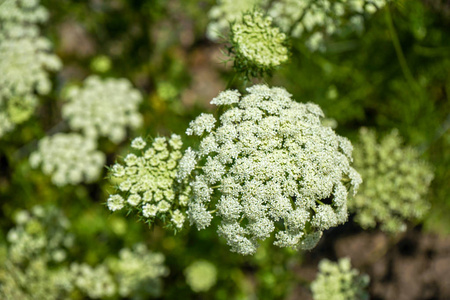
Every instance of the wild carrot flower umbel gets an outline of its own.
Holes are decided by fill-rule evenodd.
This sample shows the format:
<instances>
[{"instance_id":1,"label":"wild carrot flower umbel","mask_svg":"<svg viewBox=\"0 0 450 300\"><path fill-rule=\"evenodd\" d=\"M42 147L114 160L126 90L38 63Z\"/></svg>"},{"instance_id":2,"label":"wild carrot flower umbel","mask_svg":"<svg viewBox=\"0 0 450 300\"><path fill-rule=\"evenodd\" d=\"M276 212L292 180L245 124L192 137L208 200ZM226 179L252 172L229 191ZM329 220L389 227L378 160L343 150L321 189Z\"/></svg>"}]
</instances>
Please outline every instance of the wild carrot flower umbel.
<instances>
[{"instance_id":1,"label":"wild carrot flower umbel","mask_svg":"<svg viewBox=\"0 0 450 300\"><path fill-rule=\"evenodd\" d=\"M49 13L39 5L39 1L6 0L0 3L0 121L0 137L14 129L15 125L26 121L33 113L38 103L37 95L44 95L50 93L51 83L48 71L58 71L61 67L61 63L58 57L51 53L51 42L40 35L38 24L46 21Z\"/></svg>"},{"instance_id":2,"label":"wild carrot flower umbel","mask_svg":"<svg viewBox=\"0 0 450 300\"><path fill-rule=\"evenodd\" d=\"M319 300L340 299L344 300L349 299L356 299L360 300L369 299L369 295L366 290L370 280L369 275L360 275L358 269L351 269L350 258L342 258L337 262L333 262L326 259L321 260L319 264L319 272L316 278L311 285L314 300Z\"/></svg>"},{"instance_id":3,"label":"wild carrot flower umbel","mask_svg":"<svg viewBox=\"0 0 450 300\"><path fill-rule=\"evenodd\" d=\"M96 141L75 133L59 133L52 136L47 136L39 141L38 150L31 154L29 161L32 168L42 167L42 171L47 175L51 175L53 183L60 186L68 184L74 185L83 182L91 182L96 180L100 175L106 159L104 154L96 149L97 145Z\"/></svg>"},{"instance_id":4,"label":"wild carrot flower umbel","mask_svg":"<svg viewBox=\"0 0 450 300\"><path fill-rule=\"evenodd\" d=\"M108 208L112 211L120 210L124 208L138 211L141 218L150 223L157 218L163 220L166 224L178 229L182 229L185 219L185 212L189 199L190 186L175 180L177 172L178 162L182 156L181 150L182 144L181 137L173 134L169 140L164 137L157 137L150 146L140 137L133 140L130 146L135 149L135 153L129 153L124 159L123 164L119 163L114 164L110 170L110 174L111 178L116 185L115 189L115 193L111 195L107 201Z\"/></svg>"},{"instance_id":5,"label":"wild carrot flower umbel","mask_svg":"<svg viewBox=\"0 0 450 300\"><path fill-rule=\"evenodd\" d=\"M81 130L84 135L94 138L102 136L107 136L113 143L118 143L125 139L127 127L134 129L142 125L142 117L138 110L142 97L138 90L134 89L131 84L127 79L117 79L109 78L103 80L96 76L90 76L85 81L83 87L79 88L77 87L73 88L68 91L68 102L62 107L62 115L66 119L73 130Z\"/></svg>"},{"instance_id":6,"label":"wild carrot flower umbel","mask_svg":"<svg viewBox=\"0 0 450 300\"><path fill-rule=\"evenodd\" d=\"M345 222L347 218L347 195L349 189L356 190L361 181L358 173L350 166L352 146L348 140L335 134L331 128L321 125L322 111L317 105L311 103L303 104L293 101L290 94L282 88L270 88L264 85L257 85L247 89L248 94L243 96L238 92L229 90L221 93L210 103L224 106L225 111L217 120L213 115L203 114L191 123L186 134L201 136L199 149L188 149L179 164L178 179L182 181L190 178L193 197L189 204L188 214L191 223L196 225L199 230L209 226L214 214L222 220L217 232L225 238L233 251L244 255L253 254L258 246L258 240L264 240L275 232L275 245L282 247L293 247L307 249L314 247L324 230Z\"/></svg>"},{"instance_id":7,"label":"wild carrot flower umbel","mask_svg":"<svg viewBox=\"0 0 450 300\"><path fill-rule=\"evenodd\" d=\"M360 131L360 140L354 150L355 168L361 173L363 180L358 195L348 201L350 211L356 213L355 220L363 229L374 228L378 223L383 231L393 233L406 230L406 221L410 219L417 219L423 216L430 206L426 196L430 184L433 178L433 173L430 167L426 162L421 160L418 151L411 147L403 145L403 141L395 129L378 142L375 131L363 127Z\"/></svg>"},{"instance_id":8,"label":"wild carrot flower umbel","mask_svg":"<svg viewBox=\"0 0 450 300\"><path fill-rule=\"evenodd\" d=\"M288 60L288 52L286 35L276 27L272 25L272 18L268 16L264 16L261 12L257 11L249 12L243 14L241 22L237 22L231 25L230 33L231 51L234 56L234 67L237 72L245 74L248 77L255 77L262 76L266 74L270 75L273 70Z\"/></svg>"}]
</instances>

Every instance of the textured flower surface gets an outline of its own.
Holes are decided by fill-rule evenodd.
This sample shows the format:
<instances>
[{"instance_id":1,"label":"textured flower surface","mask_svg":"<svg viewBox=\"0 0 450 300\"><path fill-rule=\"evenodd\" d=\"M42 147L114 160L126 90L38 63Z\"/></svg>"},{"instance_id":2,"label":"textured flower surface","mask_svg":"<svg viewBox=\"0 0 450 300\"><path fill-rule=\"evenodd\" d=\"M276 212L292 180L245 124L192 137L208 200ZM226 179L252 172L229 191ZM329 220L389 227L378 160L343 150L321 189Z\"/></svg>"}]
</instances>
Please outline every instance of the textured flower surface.
<instances>
[{"instance_id":1,"label":"textured flower surface","mask_svg":"<svg viewBox=\"0 0 450 300\"><path fill-rule=\"evenodd\" d=\"M193 291L198 293L201 292L205 292L209 290L216 284L217 278L217 269L215 265L205 260L196 260L185 269L184 273L186 277L186 281Z\"/></svg>"},{"instance_id":2,"label":"textured flower surface","mask_svg":"<svg viewBox=\"0 0 450 300\"><path fill-rule=\"evenodd\" d=\"M51 44L49 40L40 36L38 24L47 20L48 14L46 10L40 6L38 1L5 0L0 3L0 75L0 120L0 137L14 129L16 124L20 124L28 119L34 111L38 102L36 94L43 95L48 94L51 88L51 82L47 71L58 71L61 67L61 63L58 57L51 53Z\"/></svg>"},{"instance_id":3,"label":"textured flower surface","mask_svg":"<svg viewBox=\"0 0 450 300\"><path fill-rule=\"evenodd\" d=\"M237 71L253 77L264 75L266 73L270 74L272 70L288 60L288 49L286 46L286 35L280 32L277 27L272 26L272 18L264 15L258 11L243 13L242 22L237 22L231 25L231 29L230 38L232 46L232 51L235 55L234 62L234 66Z\"/></svg>"},{"instance_id":4,"label":"textured flower surface","mask_svg":"<svg viewBox=\"0 0 450 300\"><path fill-rule=\"evenodd\" d=\"M264 85L257 85L247 89L248 95L241 97L237 91L224 91L211 102L224 106L225 111L217 121L211 116L202 115L191 123L187 133L202 136L198 150L188 149L180 162L178 175L180 180L190 179L193 197L189 204L188 214L191 223L195 224L199 230L209 226L214 213L222 219L217 233L225 238L233 251L246 255L255 253L259 240L265 240L275 231L276 246L309 249L315 246L321 235L322 231L345 222L347 218L347 196L349 188L356 190L361 180L359 174L350 166L352 146L348 140L335 134L331 128L321 125L322 112L318 105L297 103L291 99L291 95L282 88L270 88Z\"/></svg>"},{"instance_id":5,"label":"textured flower surface","mask_svg":"<svg viewBox=\"0 0 450 300\"><path fill-rule=\"evenodd\" d=\"M118 283L119 293L121 297L132 297L135 299L148 299L149 296L154 297L160 296L162 289L162 282L161 278L168 275L169 271L167 267L164 264L165 257L160 253L154 253L148 250L144 244L137 244L132 249L126 248L122 249L119 254L119 258L112 260L109 265L112 273L113 273Z\"/></svg>"},{"instance_id":6,"label":"textured flower surface","mask_svg":"<svg viewBox=\"0 0 450 300\"><path fill-rule=\"evenodd\" d=\"M166 224L178 229L182 228L186 217L185 212L189 198L190 186L176 180L178 162L182 156L181 150L182 144L181 137L173 134L169 140L164 137L155 138L151 146L147 146L146 142L140 137L133 140L131 144L137 154L131 153L126 156L123 164L117 163L110 168L110 176L117 184L115 188L116 193L111 195L107 201L108 208L112 211L120 210L124 208L138 211L140 216L147 222L152 222L157 218L163 220Z\"/></svg>"},{"instance_id":7,"label":"textured flower surface","mask_svg":"<svg viewBox=\"0 0 450 300\"><path fill-rule=\"evenodd\" d=\"M360 141L355 148L354 155L355 168L361 173L363 180L358 194L349 200L349 211L356 213L355 219L364 229L373 228L378 224L383 231L393 233L406 230L406 220L421 218L428 209L430 205L426 197L429 186L433 178L433 173L429 165L420 159L418 151L411 147L403 146L403 142L396 129L377 142L376 132L363 127L360 131Z\"/></svg>"},{"instance_id":8,"label":"textured flower surface","mask_svg":"<svg viewBox=\"0 0 450 300\"><path fill-rule=\"evenodd\" d=\"M83 182L91 182L97 180L100 175L105 162L105 155L101 152L96 150L96 142L91 139L78 134L72 133L67 134L63 133L59 133L52 136L47 136L39 141L38 150L30 155L30 165L35 168L41 165L43 172L47 175L51 175L53 183L59 186L70 184L74 185Z\"/></svg>"},{"instance_id":9,"label":"textured flower surface","mask_svg":"<svg viewBox=\"0 0 450 300\"><path fill-rule=\"evenodd\" d=\"M369 275L360 275L358 269L351 269L350 258L341 258L337 263L324 259L319 262L319 272L315 280L311 284L311 288L314 300L327 300L331 299L340 300L345 300L356 299L360 300L369 299L369 295L366 290L370 280Z\"/></svg>"},{"instance_id":10,"label":"textured flower surface","mask_svg":"<svg viewBox=\"0 0 450 300\"><path fill-rule=\"evenodd\" d=\"M62 107L62 115L66 119L73 130L81 130L84 135L95 138L102 136L107 136L113 143L118 143L124 140L126 136L126 129L130 128L134 129L140 127L143 119L138 110L138 106L142 100L142 96L131 84L127 79L107 79L103 80L96 76L90 76L85 81L83 87L70 89L68 93L68 102Z\"/></svg>"}]
</instances>

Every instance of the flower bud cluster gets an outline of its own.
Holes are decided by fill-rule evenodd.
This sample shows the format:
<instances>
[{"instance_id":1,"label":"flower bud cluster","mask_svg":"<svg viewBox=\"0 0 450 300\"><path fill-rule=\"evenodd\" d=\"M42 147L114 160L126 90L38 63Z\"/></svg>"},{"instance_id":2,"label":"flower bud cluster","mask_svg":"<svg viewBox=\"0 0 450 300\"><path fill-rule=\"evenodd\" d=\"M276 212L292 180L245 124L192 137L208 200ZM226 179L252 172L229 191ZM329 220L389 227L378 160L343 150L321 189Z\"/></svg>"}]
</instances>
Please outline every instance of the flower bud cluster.
<instances>
[{"instance_id":1,"label":"flower bud cluster","mask_svg":"<svg viewBox=\"0 0 450 300\"><path fill-rule=\"evenodd\" d=\"M243 1L235 0L217 0L216 5L212 7L208 14L210 21L208 25L206 33L209 39L215 41L219 40L220 36L223 36L227 34L231 23L240 22L243 13L251 10L255 8L260 8L268 2L267 0L247 0Z\"/></svg>"},{"instance_id":2,"label":"flower bud cluster","mask_svg":"<svg viewBox=\"0 0 450 300\"><path fill-rule=\"evenodd\" d=\"M358 269L351 269L350 258L341 258L337 263L324 259L319 262L319 272L315 280L310 284L314 300L325 300L334 299L338 300L357 299L362 300L369 299L369 295L366 290L370 280L369 275L360 275Z\"/></svg>"},{"instance_id":3,"label":"flower bud cluster","mask_svg":"<svg viewBox=\"0 0 450 300\"><path fill-rule=\"evenodd\" d=\"M97 76L90 76L85 81L83 87L70 89L67 96L68 102L63 106L62 111L63 118L67 120L72 130L81 130L85 136L90 137L95 139L101 136L108 137L113 143L119 143L125 139L127 126L133 129L140 127L142 123L142 117L137 109L143 98L138 91L132 87L131 83L126 79L115 79L109 78L103 80Z\"/></svg>"},{"instance_id":4,"label":"flower bud cluster","mask_svg":"<svg viewBox=\"0 0 450 300\"><path fill-rule=\"evenodd\" d=\"M193 291L197 293L202 292L206 292L212 288L216 284L217 278L217 269L215 265L205 260L197 260L192 263L186 268L184 272L186 279L187 284L190 286Z\"/></svg>"},{"instance_id":5,"label":"flower bud cluster","mask_svg":"<svg viewBox=\"0 0 450 300\"><path fill-rule=\"evenodd\" d=\"M190 174L193 197L189 205L188 213L190 221L200 230L209 226L215 213L222 221L217 233L225 238L233 251L245 255L252 254L257 250L259 240L264 240L275 233L275 245L282 247L291 247L307 249L314 247L324 230L347 221L347 195L349 189L356 190L361 180L359 174L350 166L352 150L352 145L347 139L339 136L330 128L321 124L323 113L317 105L311 103L303 104L293 101L290 94L282 88L270 88L264 85L257 85L247 89L248 95L242 96L236 91L224 91L210 103L224 106L225 111L217 121L212 115L202 114L190 124L187 134L194 134L201 137L199 150L188 149L180 162L178 172L179 180L185 180Z\"/></svg>"},{"instance_id":6,"label":"flower bud cluster","mask_svg":"<svg viewBox=\"0 0 450 300\"><path fill-rule=\"evenodd\" d=\"M61 63L58 57L51 53L51 42L40 35L38 24L47 20L48 14L44 8L39 5L39 1L21 0L4 0L0 5L0 91L0 137L14 129L15 125L25 121L33 114L38 102L36 94L43 95L48 94L51 88L51 82L47 71L58 71L61 67Z\"/></svg>"},{"instance_id":7,"label":"flower bud cluster","mask_svg":"<svg viewBox=\"0 0 450 300\"><path fill-rule=\"evenodd\" d=\"M38 150L31 154L29 161L31 166L36 169L40 164L44 174L52 176L52 182L56 185L61 186L69 184L75 185L84 181L91 182L98 178L105 163L105 155L96 149L96 141L75 133L59 133L52 136L47 136L39 141Z\"/></svg>"},{"instance_id":8,"label":"flower bud cluster","mask_svg":"<svg viewBox=\"0 0 450 300\"><path fill-rule=\"evenodd\" d=\"M272 26L272 18L264 15L258 11L244 13L241 22L237 22L231 25L230 35L231 47L231 52L235 55L234 62L234 67L237 72L245 74L248 77L257 77L266 74L270 74L277 67L288 60L288 49L286 46L286 35L280 32L277 27Z\"/></svg>"},{"instance_id":9,"label":"flower bud cluster","mask_svg":"<svg viewBox=\"0 0 450 300\"><path fill-rule=\"evenodd\" d=\"M421 218L427 211L430 205L426 197L427 192L433 177L433 173L429 165L420 159L420 154L413 147L403 146L403 142L396 129L377 142L376 132L363 127L360 131L360 140L354 151L354 165L363 178L363 182L357 195L349 200L349 209L356 214L355 221L364 229L376 227L378 223L383 231L392 233L405 231L407 220Z\"/></svg>"},{"instance_id":10,"label":"flower bud cluster","mask_svg":"<svg viewBox=\"0 0 450 300\"><path fill-rule=\"evenodd\" d=\"M107 201L107 205L110 210L115 211L125 208L129 210L137 210L142 218L147 222L151 223L157 218L165 222L168 226L180 229L182 228L186 217L185 211L189 200L190 186L176 180L178 162L182 156L181 150L182 144L181 137L173 134L169 140L164 137L157 137L150 146L140 137L133 140L131 144L136 153L130 153L124 159L123 164L117 163L110 169L110 177L117 182L116 189L116 193L111 195Z\"/></svg>"}]
</instances>

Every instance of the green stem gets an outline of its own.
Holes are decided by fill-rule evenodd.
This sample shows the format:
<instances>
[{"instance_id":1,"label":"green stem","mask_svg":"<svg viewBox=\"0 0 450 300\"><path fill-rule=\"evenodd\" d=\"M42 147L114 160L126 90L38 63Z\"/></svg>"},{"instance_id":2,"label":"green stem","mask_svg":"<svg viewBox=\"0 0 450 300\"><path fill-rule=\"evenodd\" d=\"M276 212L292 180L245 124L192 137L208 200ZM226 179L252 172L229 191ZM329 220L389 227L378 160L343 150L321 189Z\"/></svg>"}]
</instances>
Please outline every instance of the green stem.
<instances>
[{"instance_id":1,"label":"green stem","mask_svg":"<svg viewBox=\"0 0 450 300\"><path fill-rule=\"evenodd\" d=\"M393 23L392 17L390 12L389 5L386 5L386 19L389 31L393 44L402 72L411 88L417 91L419 88L414 78L410 69L409 68L403 52Z\"/></svg>"}]
</instances>

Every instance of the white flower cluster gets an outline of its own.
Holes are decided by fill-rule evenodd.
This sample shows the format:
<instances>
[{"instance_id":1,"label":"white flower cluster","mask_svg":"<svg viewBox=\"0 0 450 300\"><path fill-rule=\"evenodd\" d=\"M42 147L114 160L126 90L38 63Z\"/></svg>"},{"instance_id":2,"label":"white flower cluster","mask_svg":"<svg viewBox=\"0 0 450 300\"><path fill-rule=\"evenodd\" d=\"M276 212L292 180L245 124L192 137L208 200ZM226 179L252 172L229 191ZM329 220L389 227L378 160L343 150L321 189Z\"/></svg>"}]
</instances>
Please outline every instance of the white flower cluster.
<instances>
[{"instance_id":1,"label":"white flower cluster","mask_svg":"<svg viewBox=\"0 0 450 300\"><path fill-rule=\"evenodd\" d=\"M206 33L209 39L216 41L223 35L227 34L230 24L237 21L240 21L244 12L252 10L256 7L260 7L264 5L269 1L266 0L217 0L217 4L211 8L208 14L210 21L208 25Z\"/></svg>"},{"instance_id":2,"label":"white flower cluster","mask_svg":"<svg viewBox=\"0 0 450 300\"><path fill-rule=\"evenodd\" d=\"M168 268L164 264L165 256L160 253L151 253L144 244L137 244L131 249L125 248L120 251L118 259L112 260L109 264L111 271L114 275L117 282L120 296L126 298L133 297L133 299L147 299L150 297L159 297L162 291L162 281L160 277L167 276L169 272Z\"/></svg>"},{"instance_id":3,"label":"white flower cluster","mask_svg":"<svg viewBox=\"0 0 450 300\"><path fill-rule=\"evenodd\" d=\"M55 71L61 69L61 63L58 57L51 53L51 42L40 35L38 24L47 20L48 14L46 10L40 6L38 0L5 0L0 3L0 120L0 137L14 128L16 124L26 121L34 111L38 101L35 94L44 95L50 92L51 84L47 71Z\"/></svg>"},{"instance_id":4,"label":"white flower cluster","mask_svg":"<svg viewBox=\"0 0 450 300\"><path fill-rule=\"evenodd\" d=\"M142 100L142 96L131 84L127 79L115 79L109 78L103 80L97 76L90 76L85 81L83 87L70 89L67 96L68 102L63 106L62 111L63 118L67 120L72 130L80 130L88 137L97 138L101 136L108 137L113 143L119 143L125 139L127 126L133 129L140 127L142 123L142 117L138 110L138 106Z\"/></svg>"},{"instance_id":5,"label":"white flower cluster","mask_svg":"<svg viewBox=\"0 0 450 300\"><path fill-rule=\"evenodd\" d=\"M351 268L350 258L343 258L335 263L323 258L319 263L319 272L316 279L311 284L311 288L314 300L327 300L331 299L336 300L341 300L356 299L360 300L369 299L369 295L366 290L370 280L369 275L360 275L358 270Z\"/></svg>"},{"instance_id":6,"label":"white flower cluster","mask_svg":"<svg viewBox=\"0 0 450 300\"><path fill-rule=\"evenodd\" d=\"M202 292L206 292L212 288L216 284L217 278L217 269L215 265L208 261L204 260L197 260L192 263L186 268L184 272L186 279L187 284L190 286L193 291L197 293Z\"/></svg>"},{"instance_id":7,"label":"white flower cluster","mask_svg":"<svg viewBox=\"0 0 450 300\"><path fill-rule=\"evenodd\" d=\"M238 22L231 25L230 39L232 46L232 51L235 55L234 62L234 67L236 71L254 77L261 76L266 73L270 74L272 70L288 60L288 49L286 46L286 35L280 32L279 28L272 26L272 18L264 15L257 10L252 12L244 13L242 17L242 22Z\"/></svg>"},{"instance_id":8,"label":"white flower cluster","mask_svg":"<svg viewBox=\"0 0 450 300\"><path fill-rule=\"evenodd\" d=\"M222 220L217 233L225 238L233 251L246 255L255 253L259 240L265 240L275 231L275 245L282 247L297 247L308 249L314 247L324 230L345 222L347 218L347 199L348 189L356 190L361 181L359 174L350 166L352 150L352 145L347 139L339 136L329 127L321 125L322 111L316 104L301 104L292 100L290 94L282 88L270 88L264 85L257 85L247 89L248 95L241 97L237 91L224 91L211 102L225 105L225 110L215 127L216 119L202 115L190 125L187 133L193 133L202 137L198 150L188 149L179 164L179 180L184 180L192 173L191 183L193 198L189 204L188 214L191 222L200 230L210 225L214 211Z\"/></svg>"},{"instance_id":9,"label":"white flower cluster","mask_svg":"<svg viewBox=\"0 0 450 300\"><path fill-rule=\"evenodd\" d=\"M69 247L73 244L73 236L67 233L70 224L66 217L58 210L54 208L44 208L40 206L35 206L30 212L26 211L21 211L17 213L15 220L17 225L7 233L7 239L10 244L8 256L13 263L22 263L27 260L32 259L36 256L45 255L49 261L60 262L66 258L66 250L63 249Z\"/></svg>"},{"instance_id":10,"label":"white flower cluster","mask_svg":"<svg viewBox=\"0 0 450 300\"><path fill-rule=\"evenodd\" d=\"M52 182L59 186L70 184L77 184L84 181L91 182L98 178L105 163L105 155L101 152L96 150L96 142L91 139L75 133L59 133L49 137L45 137L39 141L38 150L30 155L30 165L35 168L41 165L44 173L52 176Z\"/></svg>"},{"instance_id":11,"label":"white flower cluster","mask_svg":"<svg viewBox=\"0 0 450 300\"><path fill-rule=\"evenodd\" d=\"M67 249L73 245L73 236L68 233L69 222L61 212L53 207L45 208L36 205L31 211L21 211L17 213L15 218L16 226L8 232L7 237L8 245L6 261L0 262L0 299L47 299L54 300L65 298L71 287L69 274L67 268L62 264L67 258Z\"/></svg>"},{"instance_id":12,"label":"white flower cluster","mask_svg":"<svg viewBox=\"0 0 450 300\"><path fill-rule=\"evenodd\" d=\"M397 131L393 131L377 142L376 132L363 127L360 131L360 141L354 150L354 166L361 174L364 180L357 195L349 200L349 211L356 213L355 220L364 229L376 227L378 223L384 232L394 233L406 230L406 221L410 219L419 219L426 213L430 205L426 197L433 175L431 168L426 162L421 160L418 151L411 147L403 146L403 142Z\"/></svg>"},{"instance_id":13,"label":"white flower cluster","mask_svg":"<svg viewBox=\"0 0 450 300\"><path fill-rule=\"evenodd\" d=\"M190 186L175 180L177 173L177 166L182 154L180 150L182 146L182 141L180 136L174 134L168 140L164 137L155 138L151 146L147 147L147 143L142 138L138 137L132 141L131 146L136 150L137 154L131 153L124 158L124 164L117 163L113 165L110 171L110 176L118 183L116 187L116 194L112 194L107 201L108 208L112 211L120 210L124 208L138 210L147 222L151 222L158 218L178 229L182 229L185 219L185 211L189 200Z\"/></svg>"},{"instance_id":14,"label":"white flower cluster","mask_svg":"<svg viewBox=\"0 0 450 300\"><path fill-rule=\"evenodd\" d=\"M72 263L70 267L70 272L73 279L73 286L79 290L84 294L89 296L89 298L98 299L109 298L117 294L117 287L113 277L106 265L101 264L95 267L91 267L91 266L85 263Z\"/></svg>"},{"instance_id":15,"label":"white flower cluster","mask_svg":"<svg viewBox=\"0 0 450 300\"><path fill-rule=\"evenodd\" d=\"M291 0L276 0L268 10L268 14L273 17L277 24L284 32L291 33L292 36L298 38L305 36L307 45L311 51L321 50L325 50L324 40L331 35L350 30L362 31L364 26L364 14L372 14L387 3L387 0L340 0L336 1L324 0L309 0L305 1Z\"/></svg>"},{"instance_id":16,"label":"white flower cluster","mask_svg":"<svg viewBox=\"0 0 450 300\"><path fill-rule=\"evenodd\" d=\"M276 0L272 1L262 0L218 0L217 5L212 7L209 13L210 22L207 29L207 36L212 40L217 40L219 35L226 33L229 28L229 23L239 21L241 15L245 12L255 8L265 10L273 19L275 24L280 27L282 31L296 38L305 37L307 46L313 51L325 49L324 42L326 38L332 35L351 30L362 31L364 26L364 15L372 14L387 4L388 0L339 0L335 1L327 0Z\"/></svg>"}]
</instances>

